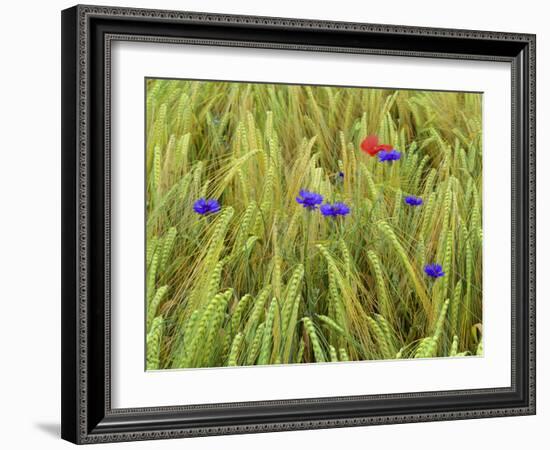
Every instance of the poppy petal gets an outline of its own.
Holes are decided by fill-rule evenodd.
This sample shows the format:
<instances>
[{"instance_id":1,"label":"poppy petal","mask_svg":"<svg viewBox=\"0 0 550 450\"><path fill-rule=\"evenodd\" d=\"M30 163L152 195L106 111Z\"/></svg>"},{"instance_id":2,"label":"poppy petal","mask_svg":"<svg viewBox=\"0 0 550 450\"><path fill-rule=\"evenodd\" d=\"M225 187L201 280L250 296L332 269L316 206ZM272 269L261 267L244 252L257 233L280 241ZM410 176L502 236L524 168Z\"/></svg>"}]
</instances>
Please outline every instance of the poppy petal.
<instances>
[{"instance_id":1,"label":"poppy petal","mask_svg":"<svg viewBox=\"0 0 550 450\"><path fill-rule=\"evenodd\" d=\"M370 135L365 138L361 143L361 149L365 152L372 156L373 156L377 153L376 152L372 153L375 147L377 146L378 142L378 137L375 135Z\"/></svg>"}]
</instances>

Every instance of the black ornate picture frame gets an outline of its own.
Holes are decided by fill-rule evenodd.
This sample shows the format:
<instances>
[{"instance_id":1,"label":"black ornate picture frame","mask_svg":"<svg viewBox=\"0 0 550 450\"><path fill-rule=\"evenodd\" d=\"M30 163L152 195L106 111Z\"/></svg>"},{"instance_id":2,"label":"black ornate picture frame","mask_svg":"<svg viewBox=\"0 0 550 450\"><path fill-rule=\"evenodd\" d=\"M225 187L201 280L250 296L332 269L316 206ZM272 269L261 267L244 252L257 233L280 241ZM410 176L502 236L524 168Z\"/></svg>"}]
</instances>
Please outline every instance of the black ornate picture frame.
<instances>
[{"instance_id":1,"label":"black ornate picture frame","mask_svg":"<svg viewBox=\"0 0 550 450\"><path fill-rule=\"evenodd\" d=\"M77 444L339 427L535 414L535 35L525 34L243 16L91 6L76 6L62 12L62 437ZM512 346L511 387L502 388L268 401L128 409L111 408L110 297L110 60L111 43L117 40L280 49L509 62L512 68L512 174Z\"/></svg>"}]
</instances>

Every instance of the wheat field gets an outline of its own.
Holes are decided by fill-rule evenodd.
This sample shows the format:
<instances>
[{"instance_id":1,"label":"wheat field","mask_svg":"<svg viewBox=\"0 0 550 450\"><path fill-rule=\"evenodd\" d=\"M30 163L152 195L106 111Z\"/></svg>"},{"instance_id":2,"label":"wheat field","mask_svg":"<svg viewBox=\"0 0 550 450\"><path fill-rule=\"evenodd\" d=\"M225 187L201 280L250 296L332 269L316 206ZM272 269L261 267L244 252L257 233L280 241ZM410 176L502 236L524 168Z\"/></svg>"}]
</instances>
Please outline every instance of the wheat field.
<instances>
[{"instance_id":1,"label":"wheat field","mask_svg":"<svg viewBox=\"0 0 550 450\"><path fill-rule=\"evenodd\" d=\"M482 351L482 94L469 93L152 79L146 81L146 369L165 369L481 355Z\"/></svg>"}]
</instances>

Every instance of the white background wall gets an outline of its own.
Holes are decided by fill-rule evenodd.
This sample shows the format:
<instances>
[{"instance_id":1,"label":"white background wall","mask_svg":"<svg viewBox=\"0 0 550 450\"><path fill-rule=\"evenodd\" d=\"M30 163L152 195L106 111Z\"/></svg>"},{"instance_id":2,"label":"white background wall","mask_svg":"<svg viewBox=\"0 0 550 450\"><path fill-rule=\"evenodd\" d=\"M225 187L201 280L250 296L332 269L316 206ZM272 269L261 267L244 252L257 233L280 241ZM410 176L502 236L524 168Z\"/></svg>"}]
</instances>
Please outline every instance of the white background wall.
<instances>
[{"instance_id":1,"label":"white background wall","mask_svg":"<svg viewBox=\"0 0 550 450\"><path fill-rule=\"evenodd\" d=\"M60 354L60 10L73 5L70 1L55 0L46 2L26 1L3 3L2 8L0 69L0 240L0 443L3 448L68 448L70 444L59 440ZM177 448L202 449L223 447L227 449L314 447L318 449L341 447L351 448L464 449L511 449L526 445L532 448L544 448L547 434L544 425L550 423L550 392L547 384L550 355L546 348L550 335L545 319L550 309L546 304L549 291L545 276L550 268L544 253L549 243L547 230L550 218L545 197L550 181L544 170L549 165L548 130L550 93L547 81L550 75L548 51L550 38L544 2L535 0L487 2L465 0L443 1L401 0L370 2L340 0L325 2L306 0L279 0L268 3L250 0L132 0L120 1L112 0L105 3L113 5L274 16L536 33L538 40L538 171L540 178L538 185L538 272L539 276L538 305L538 416L526 417L279 433L123 444L115 444L120 448Z\"/></svg>"}]
</instances>

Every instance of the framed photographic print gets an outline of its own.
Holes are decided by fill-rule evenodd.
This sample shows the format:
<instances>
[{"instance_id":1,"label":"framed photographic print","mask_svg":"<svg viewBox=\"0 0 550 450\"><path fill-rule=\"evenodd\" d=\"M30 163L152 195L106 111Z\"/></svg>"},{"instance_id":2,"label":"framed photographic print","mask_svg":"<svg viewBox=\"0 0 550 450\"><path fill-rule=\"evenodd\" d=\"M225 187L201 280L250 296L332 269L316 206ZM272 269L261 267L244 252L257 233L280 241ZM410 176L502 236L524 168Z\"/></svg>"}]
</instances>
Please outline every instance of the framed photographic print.
<instances>
[{"instance_id":1,"label":"framed photographic print","mask_svg":"<svg viewBox=\"0 0 550 450\"><path fill-rule=\"evenodd\" d=\"M75 444L535 414L535 35L88 6L76 6L62 12L62 259L62 436Z\"/></svg>"}]
</instances>

